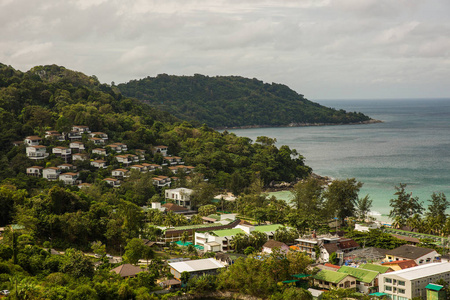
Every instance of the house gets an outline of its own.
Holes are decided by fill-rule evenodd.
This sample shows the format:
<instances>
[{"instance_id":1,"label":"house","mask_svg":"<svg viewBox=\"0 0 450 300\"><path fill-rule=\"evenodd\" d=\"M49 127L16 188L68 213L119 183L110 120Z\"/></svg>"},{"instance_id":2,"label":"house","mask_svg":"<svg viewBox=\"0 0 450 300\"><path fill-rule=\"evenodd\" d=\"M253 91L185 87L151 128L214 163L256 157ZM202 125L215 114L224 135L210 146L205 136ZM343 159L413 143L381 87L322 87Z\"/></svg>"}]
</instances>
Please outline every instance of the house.
<instances>
[{"instance_id":1,"label":"house","mask_svg":"<svg viewBox=\"0 0 450 300\"><path fill-rule=\"evenodd\" d=\"M162 169L162 166L158 165L159 164L154 164L142 163L142 165L148 170L146 171L152 172L156 170L157 169Z\"/></svg>"},{"instance_id":2,"label":"house","mask_svg":"<svg viewBox=\"0 0 450 300\"><path fill-rule=\"evenodd\" d=\"M13 146L20 146L24 144L24 141L16 141L12 142Z\"/></svg>"},{"instance_id":3,"label":"house","mask_svg":"<svg viewBox=\"0 0 450 300\"><path fill-rule=\"evenodd\" d=\"M195 232L195 237L194 244L204 247L205 252L224 252L232 250L230 242L236 234L241 233L246 233L242 229L237 228L225 229L209 231L201 232Z\"/></svg>"},{"instance_id":4,"label":"house","mask_svg":"<svg viewBox=\"0 0 450 300\"><path fill-rule=\"evenodd\" d=\"M338 254L338 257L342 263L344 259L344 253L347 253L357 249L359 246L354 240L346 238L332 238L329 243L324 243L324 241L319 245L320 251L320 258L322 262L329 262L330 255L335 252Z\"/></svg>"},{"instance_id":5,"label":"house","mask_svg":"<svg viewBox=\"0 0 450 300\"><path fill-rule=\"evenodd\" d=\"M50 155L46 152L46 147L42 145L38 145L36 146L32 146L26 147L26 151L27 157L34 160L43 159L44 159Z\"/></svg>"},{"instance_id":6,"label":"house","mask_svg":"<svg viewBox=\"0 0 450 300\"><path fill-rule=\"evenodd\" d=\"M127 145L122 143L114 143L107 146L111 148L111 150L112 150L118 153L124 152L128 150Z\"/></svg>"},{"instance_id":7,"label":"house","mask_svg":"<svg viewBox=\"0 0 450 300\"><path fill-rule=\"evenodd\" d=\"M414 260L398 260L400 261L385 262L381 265L390 267L393 271L397 271L400 270L414 267L418 266Z\"/></svg>"},{"instance_id":8,"label":"house","mask_svg":"<svg viewBox=\"0 0 450 300\"><path fill-rule=\"evenodd\" d=\"M82 138L82 133L77 131L72 131L67 133L67 137L70 141L74 141L81 140Z\"/></svg>"},{"instance_id":9,"label":"house","mask_svg":"<svg viewBox=\"0 0 450 300\"><path fill-rule=\"evenodd\" d=\"M85 148L85 147L83 143L78 141L74 141L69 144L69 149L70 147L73 151L80 152L86 149Z\"/></svg>"},{"instance_id":10,"label":"house","mask_svg":"<svg viewBox=\"0 0 450 300\"><path fill-rule=\"evenodd\" d=\"M168 168L172 173L177 174L179 168L176 166L170 166L172 167L168 167Z\"/></svg>"},{"instance_id":11,"label":"house","mask_svg":"<svg viewBox=\"0 0 450 300\"><path fill-rule=\"evenodd\" d=\"M136 277L138 273L146 271L139 267L129 264L123 264L111 270L111 272L113 272L119 275L123 278L132 278Z\"/></svg>"},{"instance_id":12,"label":"house","mask_svg":"<svg viewBox=\"0 0 450 300\"><path fill-rule=\"evenodd\" d=\"M86 133L90 133L89 128L88 126L80 125L76 125L72 126L72 132Z\"/></svg>"},{"instance_id":13,"label":"house","mask_svg":"<svg viewBox=\"0 0 450 300\"><path fill-rule=\"evenodd\" d=\"M185 166L184 169L185 173L188 174L192 172L194 172L195 167L191 166Z\"/></svg>"},{"instance_id":14,"label":"house","mask_svg":"<svg viewBox=\"0 0 450 300\"><path fill-rule=\"evenodd\" d=\"M426 288L428 284L433 283L441 279L450 284L450 263L429 263L409 268L380 275L379 282L379 291L387 294L389 298L402 300L403 299L411 299L417 297L423 299L426 297Z\"/></svg>"},{"instance_id":15,"label":"house","mask_svg":"<svg viewBox=\"0 0 450 300\"><path fill-rule=\"evenodd\" d=\"M39 166L31 166L33 167L28 167L26 170L28 176L32 176L39 177L41 176L41 174L43 167Z\"/></svg>"},{"instance_id":16,"label":"house","mask_svg":"<svg viewBox=\"0 0 450 300\"><path fill-rule=\"evenodd\" d=\"M102 145L106 142L105 141L104 139L95 137L90 137L92 138L87 139L92 142L96 145Z\"/></svg>"},{"instance_id":17,"label":"house","mask_svg":"<svg viewBox=\"0 0 450 300\"><path fill-rule=\"evenodd\" d=\"M126 169L116 169L112 171L112 176L116 178L121 178L128 177L129 171Z\"/></svg>"},{"instance_id":18,"label":"house","mask_svg":"<svg viewBox=\"0 0 450 300\"><path fill-rule=\"evenodd\" d=\"M131 171L132 170L136 170L140 172L144 172L145 171L145 167L142 165L134 165L130 166Z\"/></svg>"},{"instance_id":19,"label":"house","mask_svg":"<svg viewBox=\"0 0 450 300\"><path fill-rule=\"evenodd\" d=\"M107 162L104 160L95 160L90 162L90 165L96 168L107 168Z\"/></svg>"},{"instance_id":20,"label":"house","mask_svg":"<svg viewBox=\"0 0 450 300\"><path fill-rule=\"evenodd\" d=\"M172 165L176 165L177 163L177 161L175 157L167 156L165 156L164 159L168 164Z\"/></svg>"},{"instance_id":21,"label":"house","mask_svg":"<svg viewBox=\"0 0 450 300\"><path fill-rule=\"evenodd\" d=\"M372 222L370 223L356 223L355 226L355 231L365 232L369 232L372 229L376 229L380 228L381 224L376 222Z\"/></svg>"},{"instance_id":22,"label":"house","mask_svg":"<svg viewBox=\"0 0 450 300\"><path fill-rule=\"evenodd\" d=\"M174 279L170 279L168 280L162 281L158 284L163 288L166 288L170 290L172 290L176 289L181 288L181 281Z\"/></svg>"},{"instance_id":23,"label":"house","mask_svg":"<svg viewBox=\"0 0 450 300\"><path fill-rule=\"evenodd\" d=\"M162 176L152 177L153 183L154 185L158 187L170 187L171 183L171 179L169 177L160 175Z\"/></svg>"},{"instance_id":24,"label":"house","mask_svg":"<svg viewBox=\"0 0 450 300\"><path fill-rule=\"evenodd\" d=\"M284 243L277 241L273 240L269 240L263 245L262 250L262 252L265 253L269 253L269 254L273 252L276 247L281 253L287 254L288 250L289 252L289 247Z\"/></svg>"},{"instance_id":25,"label":"house","mask_svg":"<svg viewBox=\"0 0 450 300\"><path fill-rule=\"evenodd\" d=\"M60 156L61 158L66 160L70 158L72 153L70 148L64 147L55 147L52 149L52 153L56 155L56 156Z\"/></svg>"},{"instance_id":26,"label":"house","mask_svg":"<svg viewBox=\"0 0 450 300\"><path fill-rule=\"evenodd\" d=\"M105 156L107 155L106 149L100 148L96 148L92 150L92 154L95 154Z\"/></svg>"},{"instance_id":27,"label":"house","mask_svg":"<svg viewBox=\"0 0 450 300\"><path fill-rule=\"evenodd\" d=\"M129 165L135 162L138 162L139 160L139 159L136 155L130 154L127 154L123 155L119 155L115 156L116 160L120 163L124 164L125 165Z\"/></svg>"},{"instance_id":28,"label":"house","mask_svg":"<svg viewBox=\"0 0 450 300\"><path fill-rule=\"evenodd\" d=\"M193 190L192 189L184 188L177 188L175 189L169 189L165 190L165 199L174 201L177 204L186 207L190 209L191 202L190 201L190 197L193 192Z\"/></svg>"},{"instance_id":29,"label":"house","mask_svg":"<svg viewBox=\"0 0 450 300\"><path fill-rule=\"evenodd\" d=\"M60 164L62 165L58 165L57 168L58 168L62 171L64 171L76 169L72 164Z\"/></svg>"},{"instance_id":30,"label":"house","mask_svg":"<svg viewBox=\"0 0 450 300\"><path fill-rule=\"evenodd\" d=\"M80 183L79 185L78 183L78 187L79 189L88 188L92 186L92 185L88 183Z\"/></svg>"},{"instance_id":31,"label":"house","mask_svg":"<svg viewBox=\"0 0 450 300\"><path fill-rule=\"evenodd\" d=\"M89 160L89 155L87 154L81 153L77 153L72 155L72 160L75 161L79 160L80 161L84 161Z\"/></svg>"},{"instance_id":32,"label":"house","mask_svg":"<svg viewBox=\"0 0 450 300\"><path fill-rule=\"evenodd\" d=\"M356 283L357 279L349 274L336 272L337 271L332 271L323 269L313 276L313 281L315 286L317 286L322 289L337 289L339 288L352 289L356 288Z\"/></svg>"},{"instance_id":33,"label":"house","mask_svg":"<svg viewBox=\"0 0 450 300\"><path fill-rule=\"evenodd\" d=\"M78 183L77 181L79 174L80 173L66 172L68 173L63 173L59 175L59 180L63 181L65 185L75 185Z\"/></svg>"},{"instance_id":34,"label":"house","mask_svg":"<svg viewBox=\"0 0 450 300\"><path fill-rule=\"evenodd\" d=\"M27 136L24 141L24 143L28 146L37 146L42 142L42 138L41 138L38 136Z\"/></svg>"},{"instance_id":35,"label":"house","mask_svg":"<svg viewBox=\"0 0 450 300\"><path fill-rule=\"evenodd\" d=\"M47 167L49 168L44 168L42 172L43 178L53 181L53 180L57 180L61 172L59 168L55 167Z\"/></svg>"},{"instance_id":36,"label":"house","mask_svg":"<svg viewBox=\"0 0 450 300\"><path fill-rule=\"evenodd\" d=\"M204 259L194 260L179 262L170 263L168 264L170 268L170 273L173 274L175 279L181 280L181 274L184 272L188 272L192 278L192 276L197 276L205 274L214 274L220 269L225 267L222 264L213 258Z\"/></svg>"},{"instance_id":37,"label":"house","mask_svg":"<svg viewBox=\"0 0 450 300\"><path fill-rule=\"evenodd\" d=\"M65 139L64 135L57 131L46 131L45 134L45 138L50 139L54 139L54 140L62 142L66 140Z\"/></svg>"},{"instance_id":38,"label":"house","mask_svg":"<svg viewBox=\"0 0 450 300\"><path fill-rule=\"evenodd\" d=\"M100 138L104 140L108 140L108 135L106 133L100 132L93 132L89 133L89 135L91 138L97 137L95 138Z\"/></svg>"},{"instance_id":39,"label":"house","mask_svg":"<svg viewBox=\"0 0 450 300\"><path fill-rule=\"evenodd\" d=\"M439 254L433 249L418 247L410 245L403 245L399 247L391 250L386 253L386 261L412 260L414 260L418 266L423 264L434 262L439 259Z\"/></svg>"},{"instance_id":40,"label":"house","mask_svg":"<svg viewBox=\"0 0 450 300\"><path fill-rule=\"evenodd\" d=\"M152 150L153 154L159 153L164 156L167 156L168 146L160 145L158 146L154 146Z\"/></svg>"},{"instance_id":41,"label":"house","mask_svg":"<svg viewBox=\"0 0 450 300\"><path fill-rule=\"evenodd\" d=\"M120 181L118 179L112 178L106 178L102 180L104 181L108 184L114 187L119 187L120 185Z\"/></svg>"},{"instance_id":42,"label":"house","mask_svg":"<svg viewBox=\"0 0 450 300\"><path fill-rule=\"evenodd\" d=\"M145 155L146 151L141 149L135 149L136 156L137 154L140 160L145 160Z\"/></svg>"},{"instance_id":43,"label":"house","mask_svg":"<svg viewBox=\"0 0 450 300\"><path fill-rule=\"evenodd\" d=\"M342 266L337 272L346 274L350 275L356 279L356 286L359 292L366 294L368 294L372 292L376 292L376 289L378 285L378 277L379 273L376 271L368 270L360 268L356 268L347 266Z\"/></svg>"},{"instance_id":44,"label":"house","mask_svg":"<svg viewBox=\"0 0 450 300\"><path fill-rule=\"evenodd\" d=\"M172 203L166 203L161 206L166 211L172 211L175 213L182 214L189 211L189 209L185 207Z\"/></svg>"}]
</instances>

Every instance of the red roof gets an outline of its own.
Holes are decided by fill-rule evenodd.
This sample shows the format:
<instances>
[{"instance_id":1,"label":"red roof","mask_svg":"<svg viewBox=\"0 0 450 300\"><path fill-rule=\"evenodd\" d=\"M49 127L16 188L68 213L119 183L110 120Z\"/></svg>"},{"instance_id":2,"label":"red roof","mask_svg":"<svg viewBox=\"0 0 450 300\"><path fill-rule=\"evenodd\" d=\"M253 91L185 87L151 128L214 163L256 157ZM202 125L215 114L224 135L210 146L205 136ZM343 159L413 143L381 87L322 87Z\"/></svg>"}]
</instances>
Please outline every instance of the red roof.
<instances>
[{"instance_id":1,"label":"red roof","mask_svg":"<svg viewBox=\"0 0 450 300\"><path fill-rule=\"evenodd\" d=\"M339 239L339 248L342 250L352 248L359 248L359 244L354 241L354 240L347 238L343 239Z\"/></svg>"},{"instance_id":2,"label":"red roof","mask_svg":"<svg viewBox=\"0 0 450 300\"><path fill-rule=\"evenodd\" d=\"M175 211L173 212L180 211L187 211L188 209L182 206L172 203L165 203L167 204L163 204L162 207L164 207L169 211Z\"/></svg>"},{"instance_id":3,"label":"red roof","mask_svg":"<svg viewBox=\"0 0 450 300\"><path fill-rule=\"evenodd\" d=\"M397 265L402 269L410 268L412 267L416 267L417 265L417 263L413 260L400 260L398 261L386 262L381 265Z\"/></svg>"},{"instance_id":4,"label":"red roof","mask_svg":"<svg viewBox=\"0 0 450 300\"><path fill-rule=\"evenodd\" d=\"M340 266L334 265L330 263L325 263L324 266L330 267L336 269L336 270L340 269Z\"/></svg>"}]
</instances>

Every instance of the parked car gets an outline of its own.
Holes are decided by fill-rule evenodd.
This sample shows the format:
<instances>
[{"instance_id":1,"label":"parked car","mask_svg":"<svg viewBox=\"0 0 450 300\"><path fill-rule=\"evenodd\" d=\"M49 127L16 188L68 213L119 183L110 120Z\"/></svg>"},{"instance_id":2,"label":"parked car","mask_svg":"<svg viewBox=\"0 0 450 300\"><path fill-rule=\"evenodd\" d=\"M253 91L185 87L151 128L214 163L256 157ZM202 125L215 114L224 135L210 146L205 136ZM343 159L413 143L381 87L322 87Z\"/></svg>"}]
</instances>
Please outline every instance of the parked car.
<instances>
[{"instance_id":1,"label":"parked car","mask_svg":"<svg viewBox=\"0 0 450 300\"><path fill-rule=\"evenodd\" d=\"M10 291L8 290L2 290L1 292L0 290L0 294L5 295L9 295L10 293Z\"/></svg>"}]
</instances>

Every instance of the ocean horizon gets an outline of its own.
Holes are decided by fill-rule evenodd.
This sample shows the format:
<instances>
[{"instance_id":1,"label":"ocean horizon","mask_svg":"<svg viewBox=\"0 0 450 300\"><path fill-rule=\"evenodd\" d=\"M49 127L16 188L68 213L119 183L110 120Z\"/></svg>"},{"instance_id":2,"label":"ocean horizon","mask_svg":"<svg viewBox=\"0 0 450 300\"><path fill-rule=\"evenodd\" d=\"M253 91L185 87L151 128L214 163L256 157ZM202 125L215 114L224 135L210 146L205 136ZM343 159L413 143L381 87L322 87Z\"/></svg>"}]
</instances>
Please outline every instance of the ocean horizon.
<instances>
[{"instance_id":1,"label":"ocean horizon","mask_svg":"<svg viewBox=\"0 0 450 300\"><path fill-rule=\"evenodd\" d=\"M390 209L389 200L395 197L395 187L402 183L408 184L406 190L419 198L426 208L433 192L442 192L448 196L450 191L450 98L433 99L319 100L315 101L325 106L350 111L361 112L383 123L355 125L292 127L237 129L227 130L239 136L246 136L255 141L258 136L268 136L277 140L276 146L286 145L298 151L305 159L305 163L312 168L314 173L338 179L354 178L364 184L360 192L360 197L367 195L373 200L372 214L386 222ZM280 198L285 198L287 194L280 194Z\"/></svg>"}]
</instances>

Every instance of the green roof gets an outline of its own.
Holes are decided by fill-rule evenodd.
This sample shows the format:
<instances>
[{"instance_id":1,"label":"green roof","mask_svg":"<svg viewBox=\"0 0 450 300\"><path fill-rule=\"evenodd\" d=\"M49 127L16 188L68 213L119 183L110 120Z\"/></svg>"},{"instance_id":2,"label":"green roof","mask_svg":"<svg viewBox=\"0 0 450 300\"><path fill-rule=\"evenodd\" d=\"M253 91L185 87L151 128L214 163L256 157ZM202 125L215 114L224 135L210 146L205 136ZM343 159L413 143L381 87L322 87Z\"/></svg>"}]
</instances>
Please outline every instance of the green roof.
<instances>
[{"instance_id":1,"label":"green roof","mask_svg":"<svg viewBox=\"0 0 450 300\"><path fill-rule=\"evenodd\" d=\"M292 277L299 278L304 278L309 277L312 275L306 274L298 273L300 274L291 275Z\"/></svg>"},{"instance_id":2,"label":"green roof","mask_svg":"<svg viewBox=\"0 0 450 300\"><path fill-rule=\"evenodd\" d=\"M368 295L370 296L384 296L389 295L387 293L377 292L376 293L372 293Z\"/></svg>"},{"instance_id":3,"label":"green roof","mask_svg":"<svg viewBox=\"0 0 450 300\"><path fill-rule=\"evenodd\" d=\"M287 281L282 281L282 283L287 284L288 283L292 283L300 281L298 280L285 280Z\"/></svg>"},{"instance_id":4,"label":"green roof","mask_svg":"<svg viewBox=\"0 0 450 300\"><path fill-rule=\"evenodd\" d=\"M372 271L359 268L355 268L346 266L342 266L337 272L342 273L346 273L358 279L356 280L366 283L370 283L377 277L379 273L375 271Z\"/></svg>"},{"instance_id":5,"label":"green roof","mask_svg":"<svg viewBox=\"0 0 450 300\"><path fill-rule=\"evenodd\" d=\"M279 224L273 224L271 225L264 225L256 226L254 227L254 231L265 232L274 232L279 228L283 227L283 225Z\"/></svg>"},{"instance_id":6,"label":"green roof","mask_svg":"<svg viewBox=\"0 0 450 300\"><path fill-rule=\"evenodd\" d=\"M359 267L359 268L367 270L375 271L380 273L383 274L387 272L390 268L391 267L379 265L377 264L372 264L368 263L366 264L361 264Z\"/></svg>"},{"instance_id":7,"label":"green roof","mask_svg":"<svg viewBox=\"0 0 450 300\"><path fill-rule=\"evenodd\" d=\"M315 279L333 283L337 283L336 284L343 280L349 274L341 273L337 273L339 272L323 269L313 277Z\"/></svg>"},{"instance_id":8,"label":"green roof","mask_svg":"<svg viewBox=\"0 0 450 300\"><path fill-rule=\"evenodd\" d=\"M439 291L444 288L442 285L440 285L429 283L431 284L429 284L424 288L436 291Z\"/></svg>"},{"instance_id":9,"label":"green roof","mask_svg":"<svg viewBox=\"0 0 450 300\"><path fill-rule=\"evenodd\" d=\"M232 229L228 229L218 230L212 231L213 234L219 237L232 236L233 236L239 233L245 233L242 229L236 228Z\"/></svg>"}]
</instances>

